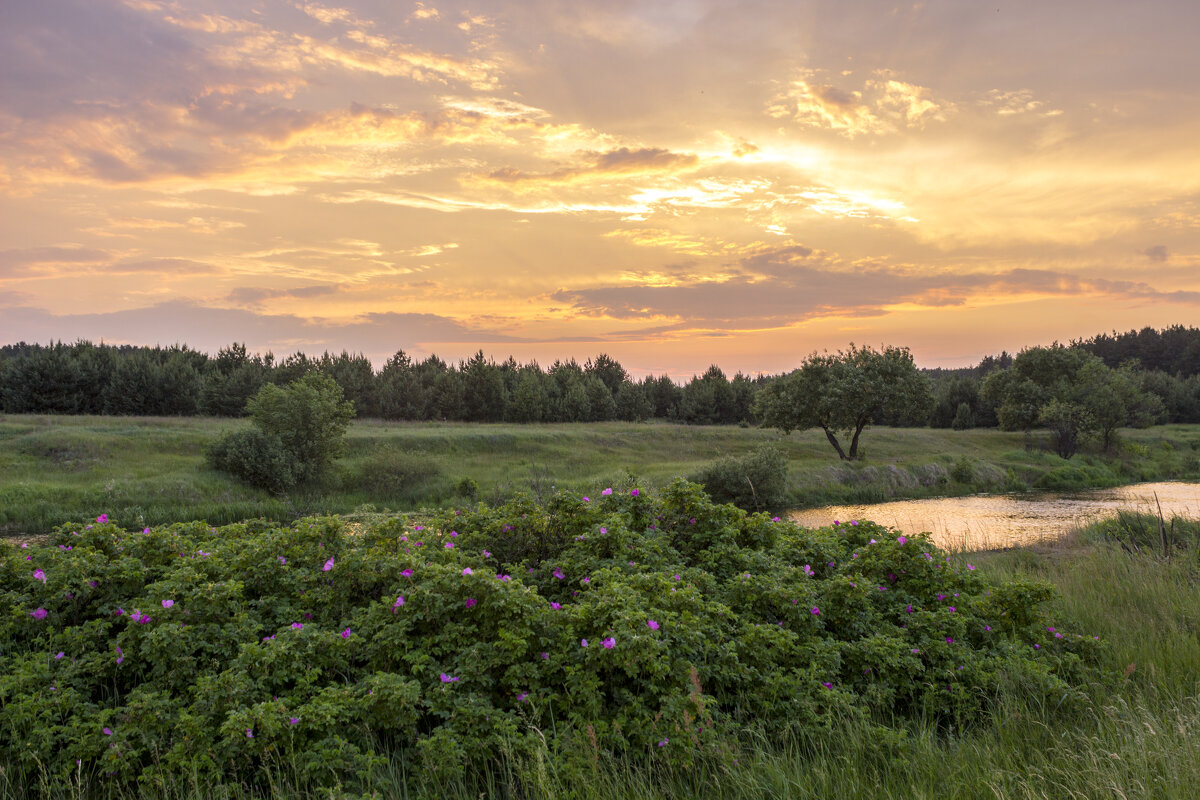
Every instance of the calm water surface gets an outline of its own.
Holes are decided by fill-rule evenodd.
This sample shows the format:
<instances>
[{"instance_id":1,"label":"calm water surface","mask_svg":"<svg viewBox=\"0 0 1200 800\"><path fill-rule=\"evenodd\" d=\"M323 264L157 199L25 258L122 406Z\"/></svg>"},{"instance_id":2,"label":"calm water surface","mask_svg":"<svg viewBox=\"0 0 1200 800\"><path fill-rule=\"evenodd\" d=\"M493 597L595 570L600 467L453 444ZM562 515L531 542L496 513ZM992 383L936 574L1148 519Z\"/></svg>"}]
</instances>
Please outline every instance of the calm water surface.
<instances>
[{"instance_id":1,"label":"calm water surface","mask_svg":"<svg viewBox=\"0 0 1200 800\"><path fill-rule=\"evenodd\" d=\"M853 506L831 506L789 512L788 518L808 528L829 525L835 520L867 519L909 533L929 532L940 547L957 550L977 550L1033 543L1055 538L1082 524L1126 510L1157 513L1156 494L1166 520L1176 515L1200 519L1200 483L1160 482L1067 494L1037 493L990 495L899 501Z\"/></svg>"}]
</instances>

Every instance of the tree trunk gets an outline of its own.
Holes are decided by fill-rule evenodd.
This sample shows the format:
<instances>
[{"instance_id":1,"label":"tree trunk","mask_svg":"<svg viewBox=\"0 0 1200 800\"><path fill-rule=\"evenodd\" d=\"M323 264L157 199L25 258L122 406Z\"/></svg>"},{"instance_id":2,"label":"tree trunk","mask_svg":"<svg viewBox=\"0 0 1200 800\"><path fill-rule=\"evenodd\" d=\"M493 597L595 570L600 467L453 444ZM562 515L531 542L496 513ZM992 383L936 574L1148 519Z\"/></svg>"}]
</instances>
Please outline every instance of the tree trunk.
<instances>
[{"instance_id":1,"label":"tree trunk","mask_svg":"<svg viewBox=\"0 0 1200 800\"><path fill-rule=\"evenodd\" d=\"M842 460L849 460L847 456L836 437L829 428L822 426L829 442L834 448Z\"/></svg>"},{"instance_id":2,"label":"tree trunk","mask_svg":"<svg viewBox=\"0 0 1200 800\"><path fill-rule=\"evenodd\" d=\"M852 438L848 459L851 460L856 460L858 456L858 446L860 434L865 427L865 423L861 423L857 425Z\"/></svg>"}]
</instances>

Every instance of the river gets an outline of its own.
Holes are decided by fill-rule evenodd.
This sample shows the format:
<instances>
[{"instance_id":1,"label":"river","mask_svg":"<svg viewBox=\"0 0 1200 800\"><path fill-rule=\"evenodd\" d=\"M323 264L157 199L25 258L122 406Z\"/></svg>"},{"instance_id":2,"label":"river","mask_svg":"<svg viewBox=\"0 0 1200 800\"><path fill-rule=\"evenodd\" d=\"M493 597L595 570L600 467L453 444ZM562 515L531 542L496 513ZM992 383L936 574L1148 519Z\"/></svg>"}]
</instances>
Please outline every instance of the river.
<instances>
[{"instance_id":1,"label":"river","mask_svg":"<svg viewBox=\"0 0 1200 800\"><path fill-rule=\"evenodd\" d=\"M866 519L912 534L928 532L939 546L952 550L985 550L1040 542L1060 537L1074 528L1100 518L1114 516L1121 510L1157 513L1156 497L1168 522L1172 516L1200 518L1200 483L1159 482L1072 493L1026 493L896 501L864 505L830 506L789 512L790 519L806 527L820 527L839 521Z\"/></svg>"}]
</instances>

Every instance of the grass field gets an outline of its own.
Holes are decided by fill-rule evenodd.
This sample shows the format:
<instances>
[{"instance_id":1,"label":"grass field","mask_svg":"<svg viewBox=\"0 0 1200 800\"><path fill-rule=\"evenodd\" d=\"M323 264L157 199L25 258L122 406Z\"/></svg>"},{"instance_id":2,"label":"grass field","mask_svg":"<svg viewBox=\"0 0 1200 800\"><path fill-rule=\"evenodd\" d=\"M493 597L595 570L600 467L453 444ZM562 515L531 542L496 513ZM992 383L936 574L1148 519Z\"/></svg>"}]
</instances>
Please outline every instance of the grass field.
<instances>
[{"instance_id":1,"label":"grass field","mask_svg":"<svg viewBox=\"0 0 1200 800\"><path fill-rule=\"evenodd\" d=\"M314 513L347 513L368 504L379 510L402 510L476 501L494 503L521 491L544 497L555 489L589 491L630 471L648 486L664 485L676 476L689 476L719 457L744 454L763 444L778 443L789 457L789 503L792 507L1029 488L1079 488L1200 475L1200 426L1173 425L1124 432L1126 447L1115 457L1083 453L1068 462L1041 448L1041 437L993 430L869 429L863 436L865 460L853 464L839 462L819 430L780 436L776 431L752 428L618 423L531 425L354 421L348 434L348 451L326 483L281 497L247 487L205 466L204 447L225 433L249 425L248 421L223 419L8 415L0 418L0 533L39 533L104 512L128 527L201 519L218 524L259 517L286 519Z\"/></svg>"}]
</instances>

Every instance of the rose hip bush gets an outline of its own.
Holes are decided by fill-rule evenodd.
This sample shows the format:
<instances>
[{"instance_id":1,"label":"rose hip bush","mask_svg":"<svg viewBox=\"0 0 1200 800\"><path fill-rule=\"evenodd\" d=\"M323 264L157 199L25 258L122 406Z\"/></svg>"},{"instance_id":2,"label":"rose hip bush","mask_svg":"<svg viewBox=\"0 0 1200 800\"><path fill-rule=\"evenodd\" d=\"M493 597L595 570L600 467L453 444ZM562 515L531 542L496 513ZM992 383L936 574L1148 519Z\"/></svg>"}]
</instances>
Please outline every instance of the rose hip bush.
<instances>
[{"instance_id":1,"label":"rose hip bush","mask_svg":"<svg viewBox=\"0 0 1200 800\"><path fill-rule=\"evenodd\" d=\"M44 545L2 545L0 565L0 759L10 779L56 791L83 781L128 791L179 785L264 787L283 772L305 786L369 792L387 764L426 786L506 763L518 773L546 753L585 769L602 755L639 754L681 768L697 758L727 758L745 733L782 735L795 728L827 727L849 718L886 729L914 716L961 727L977 720L1009 689L1061 707L1081 698L1080 686L1093 676L1100 643L1047 619L1040 607L1051 594L1042 584L991 584L972 569L959 569L923 537L907 537L868 522L842 523L815 530L713 502L695 485L679 481L653 498L631 487L574 495L354 526L332 518L303 519L288 527L257 520L218 528L195 522L130 532L107 520L63 527Z\"/></svg>"}]
</instances>

